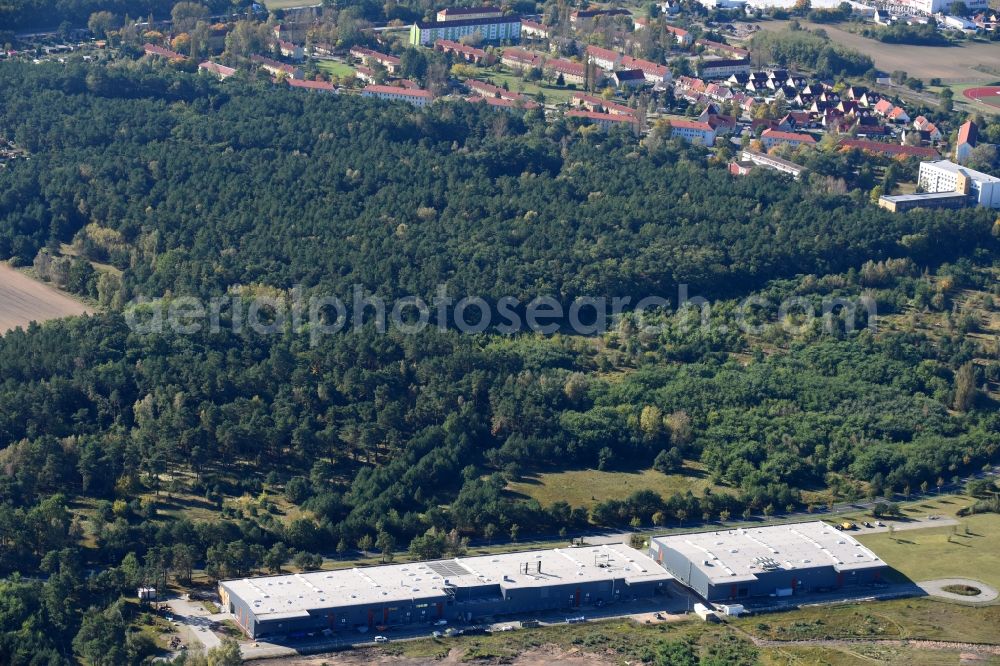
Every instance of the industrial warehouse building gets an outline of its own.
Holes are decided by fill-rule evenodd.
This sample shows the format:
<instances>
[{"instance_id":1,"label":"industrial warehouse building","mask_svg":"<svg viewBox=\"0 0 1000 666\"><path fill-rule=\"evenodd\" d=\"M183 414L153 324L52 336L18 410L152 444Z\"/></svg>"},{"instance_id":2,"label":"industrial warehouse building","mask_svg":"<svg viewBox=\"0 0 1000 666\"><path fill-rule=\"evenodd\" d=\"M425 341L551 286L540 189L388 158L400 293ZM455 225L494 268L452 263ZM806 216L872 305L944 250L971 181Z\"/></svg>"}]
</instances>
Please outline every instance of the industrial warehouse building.
<instances>
[{"instance_id":1,"label":"industrial warehouse building","mask_svg":"<svg viewBox=\"0 0 1000 666\"><path fill-rule=\"evenodd\" d=\"M847 534L821 521L775 526L682 534L653 538L649 554L679 581L709 601L745 600L753 597L790 596L800 593L827 591L849 586L868 585L879 582L889 568L874 553Z\"/></svg>"},{"instance_id":2,"label":"industrial warehouse building","mask_svg":"<svg viewBox=\"0 0 1000 666\"><path fill-rule=\"evenodd\" d=\"M352 630L433 623L442 619L469 621L494 616L595 606L653 596L665 588L673 577L646 555L623 544L616 544L523 552L403 564L222 581L218 584L222 604L251 638L293 636L300 633L327 630Z\"/></svg>"}]
</instances>

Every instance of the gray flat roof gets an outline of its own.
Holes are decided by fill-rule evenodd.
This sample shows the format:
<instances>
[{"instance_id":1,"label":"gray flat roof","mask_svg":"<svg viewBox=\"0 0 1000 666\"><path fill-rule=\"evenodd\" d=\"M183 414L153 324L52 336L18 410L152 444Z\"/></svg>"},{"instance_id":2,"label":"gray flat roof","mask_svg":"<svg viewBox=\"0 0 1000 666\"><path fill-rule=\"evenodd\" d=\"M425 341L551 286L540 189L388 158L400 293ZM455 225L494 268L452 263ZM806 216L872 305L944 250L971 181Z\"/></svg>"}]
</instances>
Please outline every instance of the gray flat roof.
<instances>
[{"instance_id":1,"label":"gray flat roof","mask_svg":"<svg viewBox=\"0 0 1000 666\"><path fill-rule=\"evenodd\" d=\"M754 579L770 570L796 570L832 566L838 571L844 571L886 566L873 552L848 535L821 521L812 521L785 525L672 535L654 538L654 542L680 553L713 582L736 582Z\"/></svg>"},{"instance_id":2,"label":"gray flat roof","mask_svg":"<svg viewBox=\"0 0 1000 666\"><path fill-rule=\"evenodd\" d=\"M497 584L506 589L530 588L609 580L664 582L674 578L648 556L624 544L615 544L530 551L400 564L221 581L230 594L241 599L253 610L257 618L265 620L307 616L308 610L380 603L409 602L418 599L444 598L446 585L463 588Z\"/></svg>"},{"instance_id":3,"label":"gray flat roof","mask_svg":"<svg viewBox=\"0 0 1000 666\"><path fill-rule=\"evenodd\" d=\"M967 198L968 195L961 192L949 191L947 192L919 193L896 195L882 195L882 199L892 202L902 202L957 198Z\"/></svg>"}]
</instances>

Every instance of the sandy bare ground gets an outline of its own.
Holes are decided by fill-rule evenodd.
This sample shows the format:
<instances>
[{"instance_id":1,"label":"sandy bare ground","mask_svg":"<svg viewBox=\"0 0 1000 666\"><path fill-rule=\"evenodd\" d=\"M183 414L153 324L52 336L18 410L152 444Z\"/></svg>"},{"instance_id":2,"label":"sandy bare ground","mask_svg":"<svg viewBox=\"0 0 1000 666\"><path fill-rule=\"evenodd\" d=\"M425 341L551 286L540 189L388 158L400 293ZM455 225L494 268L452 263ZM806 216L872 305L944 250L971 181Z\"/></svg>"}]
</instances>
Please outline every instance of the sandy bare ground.
<instances>
[{"instance_id":1,"label":"sandy bare ground","mask_svg":"<svg viewBox=\"0 0 1000 666\"><path fill-rule=\"evenodd\" d=\"M885 44L844 30L834 25L822 25L803 22L803 26L811 30L823 28L834 43L843 45L869 55L878 69L887 72L898 70L905 71L911 76L923 79L940 78L946 83L993 81L998 77L973 69L974 65L991 65L995 67L1000 63L1000 47L995 43L988 44L967 42L960 46L943 47ZM779 31L786 29L788 21L765 21L760 24L763 30Z\"/></svg>"},{"instance_id":2,"label":"sandy bare ground","mask_svg":"<svg viewBox=\"0 0 1000 666\"><path fill-rule=\"evenodd\" d=\"M6 264L0 262L0 335L19 326L26 328L31 321L41 322L52 319L83 314L90 312L84 305L63 293L45 284L32 279L18 272Z\"/></svg>"},{"instance_id":3,"label":"sandy bare ground","mask_svg":"<svg viewBox=\"0 0 1000 666\"><path fill-rule=\"evenodd\" d=\"M332 666L420 666L430 663L446 666L455 666L466 663L462 658L466 651L456 647L443 659L412 658L389 656L370 650L362 650L305 657L277 658L259 662L263 666L321 666L325 664ZM536 648L523 653L511 661L503 662L514 666L609 666L617 662L596 655L576 650L566 650L550 645Z\"/></svg>"}]
</instances>

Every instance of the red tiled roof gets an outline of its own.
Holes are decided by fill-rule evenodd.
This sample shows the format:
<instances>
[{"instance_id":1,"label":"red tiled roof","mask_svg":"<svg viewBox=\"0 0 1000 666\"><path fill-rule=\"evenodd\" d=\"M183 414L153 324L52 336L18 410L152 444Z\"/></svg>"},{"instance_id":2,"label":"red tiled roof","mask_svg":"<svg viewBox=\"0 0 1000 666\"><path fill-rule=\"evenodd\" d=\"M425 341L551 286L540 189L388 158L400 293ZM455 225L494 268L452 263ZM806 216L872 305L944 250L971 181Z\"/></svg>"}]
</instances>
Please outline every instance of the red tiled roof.
<instances>
[{"instance_id":1,"label":"red tiled roof","mask_svg":"<svg viewBox=\"0 0 1000 666\"><path fill-rule=\"evenodd\" d=\"M173 60L184 59L184 56L176 52L166 48L154 45L150 43L146 43L144 46L144 51L146 54L155 55Z\"/></svg>"},{"instance_id":2,"label":"red tiled roof","mask_svg":"<svg viewBox=\"0 0 1000 666\"><path fill-rule=\"evenodd\" d=\"M399 58L391 55L382 53L374 50L362 47L354 47L350 50L350 54L356 57L363 58L365 57L370 58L382 63L389 63L395 65L399 65L401 62Z\"/></svg>"},{"instance_id":3,"label":"red tiled roof","mask_svg":"<svg viewBox=\"0 0 1000 666\"><path fill-rule=\"evenodd\" d=\"M583 64L563 59L549 59L544 65L550 68L557 72L579 76L584 76L587 67Z\"/></svg>"},{"instance_id":4,"label":"red tiled roof","mask_svg":"<svg viewBox=\"0 0 1000 666\"><path fill-rule=\"evenodd\" d=\"M709 123L700 121L691 121L687 120L670 118L668 121L672 128L679 128L699 130L709 132L713 131L712 127Z\"/></svg>"},{"instance_id":5,"label":"red tiled roof","mask_svg":"<svg viewBox=\"0 0 1000 666\"><path fill-rule=\"evenodd\" d=\"M291 87L308 89L311 90L322 90L331 92L335 90L334 86L331 83L323 81L288 79L288 82Z\"/></svg>"},{"instance_id":6,"label":"red tiled roof","mask_svg":"<svg viewBox=\"0 0 1000 666\"><path fill-rule=\"evenodd\" d=\"M278 70L290 75L294 75L296 68L290 65L263 56L255 55L251 55L251 61L264 66Z\"/></svg>"},{"instance_id":7,"label":"red tiled roof","mask_svg":"<svg viewBox=\"0 0 1000 666\"><path fill-rule=\"evenodd\" d=\"M484 50L449 40L440 39L435 42L435 46L440 48L444 51L451 51L480 58L486 58L486 53Z\"/></svg>"},{"instance_id":8,"label":"red tiled roof","mask_svg":"<svg viewBox=\"0 0 1000 666\"><path fill-rule=\"evenodd\" d=\"M960 126L957 138L957 144L964 144L966 143L972 146L976 145L978 138L978 127L973 121L967 121Z\"/></svg>"},{"instance_id":9,"label":"red tiled roof","mask_svg":"<svg viewBox=\"0 0 1000 666\"><path fill-rule=\"evenodd\" d=\"M629 123L633 123L637 122L635 118L630 116L612 114L580 110L570 110L565 116L570 117L620 123L624 122Z\"/></svg>"},{"instance_id":10,"label":"red tiled roof","mask_svg":"<svg viewBox=\"0 0 1000 666\"><path fill-rule=\"evenodd\" d=\"M617 62L622 56L622 54L612 50L592 45L589 45L586 50L587 56L592 56L596 58L613 62Z\"/></svg>"},{"instance_id":11,"label":"red tiled roof","mask_svg":"<svg viewBox=\"0 0 1000 666\"><path fill-rule=\"evenodd\" d=\"M236 73L236 69L229 67L210 61L206 61L199 64L199 69L212 72L220 76L226 77L234 75Z\"/></svg>"},{"instance_id":12,"label":"red tiled roof","mask_svg":"<svg viewBox=\"0 0 1000 666\"><path fill-rule=\"evenodd\" d=\"M885 114L892 110L894 105L888 100L884 99L875 104L874 109L876 112Z\"/></svg>"},{"instance_id":13,"label":"red tiled roof","mask_svg":"<svg viewBox=\"0 0 1000 666\"><path fill-rule=\"evenodd\" d=\"M481 81L474 79L467 79L464 84L471 89L487 94L487 96L495 96L506 99L515 100L522 98L521 94L513 91L509 91L490 83Z\"/></svg>"},{"instance_id":14,"label":"red tiled roof","mask_svg":"<svg viewBox=\"0 0 1000 666\"><path fill-rule=\"evenodd\" d=\"M532 66L541 66L543 59L541 55L519 48L508 48L503 50L502 54L502 58L508 58L524 64L528 64Z\"/></svg>"},{"instance_id":15,"label":"red tiled roof","mask_svg":"<svg viewBox=\"0 0 1000 666\"><path fill-rule=\"evenodd\" d=\"M593 106L598 106L616 114L623 115L634 115L636 110L624 105L609 101L603 99L586 93L578 92L573 95L572 101L575 103L589 104Z\"/></svg>"},{"instance_id":16,"label":"red tiled roof","mask_svg":"<svg viewBox=\"0 0 1000 666\"><path fill-rule=\"evenodd\" d=\"M621 61L621 65L626 68L633 69L639 69L648 74L652 74L657 76L664 77L670 72L667 66L658 64L648 60L636 58L629 56L624 56Z\"/></svg>"},{"instance_id":17,"label":"red tiled roof","mask_svg":"<svg viewBox=\"0 0 1000 666\"><path fill-rule=\"evenodd\" d=\"M803 143L815 143L816 141L812 135L792 132L786 132L774 129L767 129L761 134L762 138L768 138L777 140L798 142Z\"/></svg>"}]
</instances>

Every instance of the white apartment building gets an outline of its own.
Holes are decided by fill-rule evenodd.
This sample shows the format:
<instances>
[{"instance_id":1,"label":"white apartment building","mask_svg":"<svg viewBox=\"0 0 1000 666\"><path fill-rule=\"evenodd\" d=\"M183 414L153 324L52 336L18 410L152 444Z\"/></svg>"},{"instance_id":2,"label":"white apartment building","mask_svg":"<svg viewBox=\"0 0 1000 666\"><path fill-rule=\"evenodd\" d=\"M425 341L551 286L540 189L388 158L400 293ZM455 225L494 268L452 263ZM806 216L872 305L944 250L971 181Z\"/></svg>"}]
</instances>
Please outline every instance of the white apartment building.
<instances>
[{"instance_id":1,"label":"white apartment building","mask_svg":"<svg viewBox=\"0 0 1000 666\"><path fill-rule=\"evenodd\" d=\"M921 162L918 175L918 185L923 191L932 193L957 191L967 194L977 205L1000 210L1000 178L996 177L961 166L949 160Z\"/></svg>"},{"instance_id":2,"label":"white apartment building","mask_svg":"<svg viewBox=\"0 0 1000 666\"><path fill-rule=\"evenodd\" d=\"M393 86L377 85L370 85L365 87L361 93L363 97L373 97L385 100L396 101L404 101L419 107L425 107L433 101L433 96L429 91L420 89L405 88Z\"/></svg>"}]
</instances>

